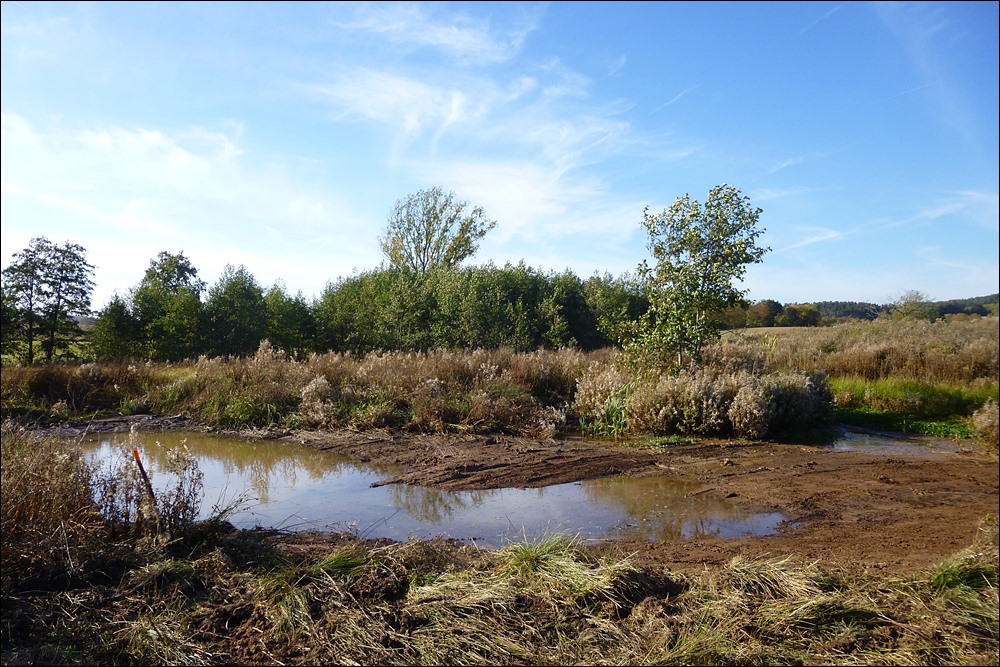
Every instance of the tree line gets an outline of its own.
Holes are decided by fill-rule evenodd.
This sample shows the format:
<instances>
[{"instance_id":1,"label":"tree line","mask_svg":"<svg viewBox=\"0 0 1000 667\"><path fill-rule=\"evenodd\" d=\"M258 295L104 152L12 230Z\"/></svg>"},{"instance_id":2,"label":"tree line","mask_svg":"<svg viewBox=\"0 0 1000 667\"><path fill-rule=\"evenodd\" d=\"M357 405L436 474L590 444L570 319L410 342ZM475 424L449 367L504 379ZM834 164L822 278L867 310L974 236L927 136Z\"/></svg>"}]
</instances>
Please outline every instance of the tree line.
<instances>
[{"instance_id":1,"label":"tree line","mask_svg":"<svg viewBox=\"0 0 1000 667\"><path fill-rule=\"evenodd\" d=\"M140 283L125 296L116 296L99 316L90 337L93 352L98 359L133 358L173 361L200 356L252 355L264 339L295 358L326 351L362 353L385 350L412 350L510 347L517 350L574 346L589 350L614 343L616 326L642 313L646 303L632 281L607 275L582 280L570 272L544 273L523 265L459 267L433 267L421 273L383 266L329 283L318 298L308 301L302 293L291 294L280 282L265 290L244 266L226 268L216 284L202 294L203 284L183 254L160 253ZM181 281L169 269L183 266Z\"/></svg>"},{"instance_id":2,"label":"tree line","mask_svg":"<svg viewBox=\"0 0 1000 667\"><path fill-rule=\"evenodd\" d=\"M643 213L654 267L642 261L636 275L578 277L569 270L543 272L523 264L465 266L461 263L476 252L479 240L497 223L437 187L420 191L396 202L379 242L386 260L380 267L329 282L317 299L290 293L280 281L265 289L245 267L228 265L210 288L184 253L160 252L138 283L102 308L91 331L80 329L80 317L90 315L94 267L86 261L85 249L68 241L60 246L41 236L33 240L2 273L2 355L29 364L70 358L180 360L202 356L246 356L254 353L263 340L295 357L328 351L362 353L383 350L463 349L509 347L520 351L574 346L585 350L614 345L654 352L660 366L697 361L702 345L724 328L821 325L842 317L869 319L889 314L933 319L951 312L986 314L996 309L996 296L934 304L915 291L886 306L856 302L784 304L769 299L751 303L732 284L769 249L756 246L758 214L736 188L721 185L711 191L704 205L685 196L659 214Z\"/></svg>"}]
</instances>

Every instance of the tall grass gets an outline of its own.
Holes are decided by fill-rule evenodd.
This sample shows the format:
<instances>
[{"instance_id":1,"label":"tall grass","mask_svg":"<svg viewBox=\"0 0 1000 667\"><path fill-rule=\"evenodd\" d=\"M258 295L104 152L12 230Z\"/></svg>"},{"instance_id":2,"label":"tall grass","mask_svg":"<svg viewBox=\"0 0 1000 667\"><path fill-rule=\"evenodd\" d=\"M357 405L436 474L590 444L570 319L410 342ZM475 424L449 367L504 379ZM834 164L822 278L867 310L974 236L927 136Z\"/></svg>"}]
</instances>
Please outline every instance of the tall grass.
<instances>
[{"instance_id":1,"label":"tall grass","mask_svg":"<svg viewBox=\"0 0 1000 667\"><path fill-rule=\"evenodd\" d=\"M749 370L753 372L798 371L824 371L832 377L871 380L892 379L961 386L995 386L998 375L998 347L1000 343L1000 327L996 316L943 320L932 322L922 320L881 318L869 322L849 321L828 327L751 329L728 332L721 340L704 351L706 363L717 368Z\"/></svg>"},{"instance_id":2,"label":"tall grass","mask_svg":"<svg viewBox=\"0 0 1000 667\"><path fill-rule=\"evenodd\" d=\"M823 422L832 406L840 418L864 411L897 415L896 422L922 420L964 420L966 432L987 432L973 427L973 415L998 398L998 332L996 316L935 322L883 320L845 323L826 328L766 329L731 332L705 350L705 365L680 376L632 375L613 349L584 352L572 349L517 352L507 348L493 350L316 354L297 362L264 341L255 355L245 358L205 358L177 364L6 366L0 383L0 401L4 414L47 419L64 419L114 413L185 413L218 428L400 428L429 432L472 431L548 437L571 427L611 437L640 432L736 435L749 438L778 437Z\"/></svg>"},{"instance_id":3,"label":"tall grass","mask_svg":"<svg viewBox=\"0 0 1000 667\"><path fill-rule=\"evenodd\" d=\"M84 464L80 454L57 440L38 437L6 420L0 427L0 450L2 454L2 473L0 477L0 539L3 555L0 564L4 588L10 580L45 576L53 572L71 574L86 566L86 558L103 536L104 523L91 494L95 472Z\"/></svg>"},{"instance_id":4,"label":"tall grass","mask_svg":"<svg viewBox=\"0 0 1000 667\"><path fill-rule=\"evenodd\" d=\"M166 471L175 474L175 485L150 498L132 455L134 437L122 443L122 455L117 462L102 470L87 462L75 442L40 436L6 419L0 427L2 462L0 509L3 587L14 581L41 579L53 576L70 577L95 567L90 558L101 558L182 538L194 525L202 500L201 473L193 456L183 450L169 451Z\"/></svg>"}]
</instances>

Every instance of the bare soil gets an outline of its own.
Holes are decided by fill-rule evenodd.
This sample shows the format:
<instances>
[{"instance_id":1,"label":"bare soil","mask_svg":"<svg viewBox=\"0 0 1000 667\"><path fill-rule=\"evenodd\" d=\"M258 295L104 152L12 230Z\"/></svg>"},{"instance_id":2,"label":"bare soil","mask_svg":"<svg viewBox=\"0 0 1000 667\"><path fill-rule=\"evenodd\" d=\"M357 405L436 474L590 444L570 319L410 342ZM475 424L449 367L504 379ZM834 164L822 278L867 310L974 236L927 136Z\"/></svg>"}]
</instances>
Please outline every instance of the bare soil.
<instances>
[{"instance_id":1,"label":"bare soil","mask_svg":"<svg viewBox=\"0 0 1000 667\"><path fill-rule=\"evenodd\" d=\"M341 432L299 432L285 437L316 448L348 455L362 461L402 465L407 472L378 484L402 483L453 490L538 487L612 475L639 476L665 475L701 485L695 493L716 494L750 512L781 512L787 519L776 535L735 539L705 538L652 542L616 541L597 548L610 554L629 556L636 565L691 571L719 566L737 555L775 557L794 556L831 567L865 568L901 574L933 565L973 544L982 518L999 514L997 451L971 445L925 439L926 447L906 448L906 455L837 450L828 446L708 440L656 449L614 442L577 439L539 441L503 436ZM321 542L334 536L300 535L302 541Z\"/></svg>"}]
</instances>

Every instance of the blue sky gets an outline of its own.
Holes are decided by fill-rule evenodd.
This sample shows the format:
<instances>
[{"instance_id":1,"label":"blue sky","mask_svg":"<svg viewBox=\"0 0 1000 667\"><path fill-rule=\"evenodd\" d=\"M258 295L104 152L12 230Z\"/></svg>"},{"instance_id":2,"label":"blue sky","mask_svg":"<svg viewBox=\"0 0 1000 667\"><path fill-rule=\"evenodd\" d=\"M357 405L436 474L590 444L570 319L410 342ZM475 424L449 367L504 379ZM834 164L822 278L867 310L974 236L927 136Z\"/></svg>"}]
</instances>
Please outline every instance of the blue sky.
<instances>
[{"instance_id":1,"label":"blue sky","mask_svg":"<svg viewBox=\"0 0 1000 667\"><path fill-rule=\"evenodd\" d=\"M158 252L184 253L211 286L227 264L244 265L265 288L280 280L290 292L318 297L329 281L380 266L378 238L397 199L439 185L498 221L470 263L524 262L543 271L570 269L579 276L631 273L648 255L642 210L660 211L685 193L701 202L716 184L733 184L761 210L762 243L773 248L739 285L751 298L793 303L840 300L886 303L913 289L937 301L998 292L998 76L998 3L626 3L44 3L2 2L2 266L34 236L81 244L95 269L94 309L137 284Z\"/></svg>"}]
</instances>

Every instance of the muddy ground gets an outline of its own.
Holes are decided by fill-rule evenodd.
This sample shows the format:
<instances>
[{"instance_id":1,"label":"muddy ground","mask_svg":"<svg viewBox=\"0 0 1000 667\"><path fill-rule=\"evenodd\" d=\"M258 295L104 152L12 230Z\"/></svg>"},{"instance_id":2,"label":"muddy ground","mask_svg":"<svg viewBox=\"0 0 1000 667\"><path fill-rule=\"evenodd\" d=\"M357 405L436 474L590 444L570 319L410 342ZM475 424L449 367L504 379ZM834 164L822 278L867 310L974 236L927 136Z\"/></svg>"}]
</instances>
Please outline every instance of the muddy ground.
<instances>
[{"instance_id":1,"label":"muddy ground","mask_svg":"<svg viewBox=\"0 0 1000 667\"><path fill-rule=\"evenodd\" d=\"M408 472L379 484L405 483L451 490L538 487L612 475L641 476L661 475L699 484L696 494L714 494L750 512L781 512L787 519L775 535L731 539L707 537L655 542L620 541L597 548L613 554L629 555L636 564L690 571L722 565L735 555L781 557L788 555L834 567L866 568L902 573L933 565L972 544L983 517L1000 515L997 450L966 442L911 439L904 453L843 451L828 446L710 440L668 446L657 450L616 442L573 439L538 441L506 436L438 435L389 432L271 432L242 433L250 437L281 438L369 462L401 465ZM195 428L183 417L135 416L96 421L48 431L66 437L83 431L127 431L134 425L140 429ZM290 535L295 550L320 550L337 535Z\"/></svg>"},{"instance_id":2,"label":"muddy ground","mask_svg":"<svg viewBox=\"0 0 1000 667\"><path fill-rule=\"evenodd\" d=\"M543 486L611 475L643 476L662 475L700 484L695 493L715 494L751 512L781 512L787 519L777 534L736 539L704 538L653 542L619 541L599 548L614 554L629 555L636 564L690 571L723 564L736 555L780 557L788 555L834 567L860 567L903 573L935 564L972 544L983 517L998 515L998 469L996 452L966 443L926 440L902 454L861 453L822 446L752 442L707 441L669 446L661 451L618 443L583 440L534 441L504 436L460 436L341 432L333 433L299 433L286 438L317 448L338 452L360 460L403 465L408 472L380 483L406 483L453 490ZM323 536L301 537L323 543Z\"/></svg>"}]
</instances>

